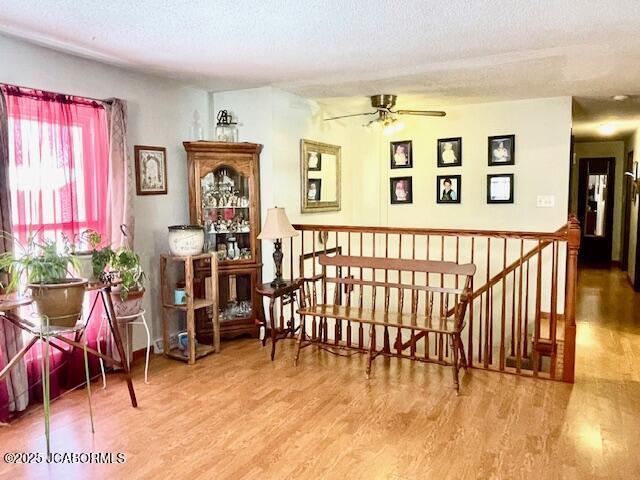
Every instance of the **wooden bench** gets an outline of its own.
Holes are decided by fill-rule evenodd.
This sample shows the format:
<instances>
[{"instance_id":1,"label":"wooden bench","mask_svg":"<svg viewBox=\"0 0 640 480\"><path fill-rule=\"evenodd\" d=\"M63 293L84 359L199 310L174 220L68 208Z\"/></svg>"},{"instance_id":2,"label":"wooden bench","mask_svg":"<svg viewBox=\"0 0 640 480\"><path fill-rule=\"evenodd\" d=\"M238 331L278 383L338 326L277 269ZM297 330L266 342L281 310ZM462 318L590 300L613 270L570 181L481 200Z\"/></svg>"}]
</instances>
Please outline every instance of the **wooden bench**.
<instances>
[{"instance_id":1,"label":"wooden bench","mask_svg":"<svg viewBox=\"0 0 640 480\"><path fill-rule=\"evenodd\" d=\"M318 260L323 273L304 280L301 295L301 307L298 311L302 326L296 343L295 360L297 364L301 348L311 345L318 345L334 353L336 349L358 349L351 343L352 322L356 323L362 345L363 325L369 325L368 348L360 349L368 355L366 374L370 376L372 360L379 355L392 356L452 366L454 386L459 391L458 375L460 367L468 368L461 333L465 325L464 319L471 292L471 281L476 269L475 265L441 261L398 259L336 255L319 255ZM378 350L376 327L383 327L383 346ZM335 326L333 344L328 339L329 319L333 319ZM389 339L389 329L398 331L392 352ZM305 327L306 316L313 319L311 336L307 335ZM424 347L423 355L419 355L416 346L422 338ZM347 323L346 342L339 342L343 335L343 322ZM333 299L329 301L330 292L327 287L333 283ZM403 341L403 333L409 332L409 341ZM328 267L335 272L335 276L328 276ZM435 353L433 358L430 353L433 348Z\"/></svg>"}]
</instances>

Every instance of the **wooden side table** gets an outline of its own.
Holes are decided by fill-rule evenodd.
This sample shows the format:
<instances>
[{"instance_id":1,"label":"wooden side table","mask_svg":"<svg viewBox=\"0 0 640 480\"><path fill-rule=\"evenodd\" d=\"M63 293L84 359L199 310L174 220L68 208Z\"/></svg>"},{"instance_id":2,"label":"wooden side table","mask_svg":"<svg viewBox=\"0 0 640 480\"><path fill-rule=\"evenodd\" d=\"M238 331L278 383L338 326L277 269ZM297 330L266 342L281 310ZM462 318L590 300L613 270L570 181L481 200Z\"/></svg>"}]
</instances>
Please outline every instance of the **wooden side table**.
<instances>
[{"instance_id":1,"label":"wooden side table","mask_svg":"<svg viewBox=\"0 0 640 480\"><path fill-rule=\"evenodd\" d=\"M267 334L267 330L269 330L272 344L271 353L271 360L273 361L275 357L275 348L278 340L288 338L294 339L296 333L300 326L295 327L294 314L294 304L296 301L296 295L302 284L302 279L286 280L283 286L276 287L272 287L270 283L265 283L257 286L256 291L260 296L269 298L268 327L266 319L263 324L265 328L265 334L262 341L263 346L266 346ZM280 307L279 326L276 328L276 300L280 298ZM290 317L285 326L284 311L284 307L290 304Z\"/></svg>"}]
</instances>

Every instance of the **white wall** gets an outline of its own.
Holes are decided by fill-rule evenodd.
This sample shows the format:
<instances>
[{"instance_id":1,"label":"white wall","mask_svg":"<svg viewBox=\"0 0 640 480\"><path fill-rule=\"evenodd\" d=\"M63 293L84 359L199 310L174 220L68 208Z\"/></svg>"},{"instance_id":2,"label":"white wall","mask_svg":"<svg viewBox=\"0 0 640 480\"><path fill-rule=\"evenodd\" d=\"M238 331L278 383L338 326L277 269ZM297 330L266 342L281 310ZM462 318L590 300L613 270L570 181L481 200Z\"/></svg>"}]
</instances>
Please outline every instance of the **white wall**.
<instances>
[{"instance_id":1,"label":"white wall","mask_svg":"<svg viewBox=\"0 0 640 480\"><path fill-rule=\"evenodd\" d=\"M623 180L625 164L625 146L623 141L610 141L608 142L576 142L574 145L574 158L572 162L571 174L572 178L571 205L571 211L577 214L578 208L579 168L579 162L581 158L596 158L615 157L615 176L613 217L612 242L612 260L619 261L621 257L622 225L623 201Z\"/></svg>"},{"instance_id":2,"label":"white wall","mask_svg":"<svg viewBox=\"0 0 640 480\"><path fill-rule=\"evenodd\" d=\"M160 336L161 326L158 292L159 277L158 273L159 255L167 251L167 225L188 223L188 199L186 155L181 143L189 138L194 111L198 111L203 127L208 129L208 107L207 92L182 86L177 82L152 76L139 74L61 53L0 35L0 82L82 96L97 98L117 97L126 100L128 105L128 139L130 156L133 160L133 146L137 144L163 146L167 148L168 186L168 195L140 196L134 198L136 220L135 239L135 249L140 254L144 268L148 276L147 288L150 292L145 299L145 308L149 313L147 320L152 320L156 334ZM140 348L147 343L141 332L136 332L134 339L134 348Z\"/></svg>"},{"instance_id":3,"label":"white wall","mask_svg":"<svg viewBox=\"0 0 640 480\"><path fill-rule=\"evenodd\" d=\"M372 150L361 170L365 178L378 181L380 220L381 225L505 230L553 231L566 223L568 207L569 162L571 115L571 100L566 97L450 107L446 108L447 116L443 118L404 117L406 128L392 137L372 138ZM487 136L515 134L515 166L488 167ZM486 175L498 173L514 173L514 204L486 204ZM437 138L462 137L462 167L436 167ZM462 174L461 204L436 204L436 175ZM406 175L413 176L413 205L391 205L389 201L389 177ZM390 169L389 141L412 140L414 168L410 169ZM537 195L554 195L556 204L551 208L536 208Z\"/></svg>"}]
</instances>

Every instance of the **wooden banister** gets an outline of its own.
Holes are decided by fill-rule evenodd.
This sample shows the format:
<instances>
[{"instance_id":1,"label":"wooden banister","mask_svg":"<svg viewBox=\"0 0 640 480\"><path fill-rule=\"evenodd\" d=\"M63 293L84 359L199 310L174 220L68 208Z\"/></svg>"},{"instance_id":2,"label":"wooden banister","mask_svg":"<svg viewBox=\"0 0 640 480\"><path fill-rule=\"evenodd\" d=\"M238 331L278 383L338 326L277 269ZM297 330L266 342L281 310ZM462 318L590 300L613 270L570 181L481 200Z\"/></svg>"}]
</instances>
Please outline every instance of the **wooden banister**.
<instances>
[{"instance_id":1,"label":"wooden banister","mask_svg":"<svg viewBox=\"0 0 640 480\"><path fill-rule=\"evenodd\" d=\"M575 379L575 352L576 330L575 309L577 290L578 256L578 251L580 246L581 232L580 224L577 218L573 215L569 218L568 225L568 248L566 272L565 297L565 318L563 380L566 382L573 383Z\"/></svg>"},{"instance_id":2,"label":"wooden banister","mask_svg":"<svg viewBox=\"0 0 640 480\"><path fill-rule=\"evenodd\" d=\"M424 312L425 317L446 318L453 315L460 295L468 302L468 333L468 364L479 368L573 382L575 374L575 305L577 273L577 254L580 242L580 227L576 217L570 217L567 224L553 232L538 232L379 227L334 225L293 225L300 232L295 249L299 256L300 277L306 277L309 297L319 295L324 303L333 297L334 303L361 309L365 306L397 311ZM371 333L370 342L381 344L384 354L409 347L412 358L445 360L452 350L439 335L416 331L392 332L385 326L384 331ZM336 319L331 329L335 346L346 338L346 345L352 345L351 321L343 329L343 319ZM443 281L449 272L434 271L432 264L444 265L470 277L469 285L459 285L457 278ZM316 318L311 316L311 333L327 341L329 326L326 318L316 323ZM354 331L353 343L366 352L365 332L361 322ZM563 315L560 295L563 282L565 286ZM467 271L474 264L478 265L480 274ZM566 270L559 260L566 250ZM542 253L550 245L553 251L550 256ZM549 357L551 362L543 362L541 357ZM404 290L413 290L406 297ZM290 255L295 251L291 244Z\"/></svg>"},{"instance_id":3,"label":"wooden banister","mask_svg":"<svg viewBox=\"0 0 640 480\"><path fill-rule=\"evenodd\" d=\"M567 232L567 227L566 225L554 232L509 231L483 230L463 230L397 227L361 226L331 225L293 224L294 229L300 231L358 233L362 233L404 235L424 235L452 237L481 237L504 238L513 238L529 240L561 241L566 240Z\"/></svg>"}]
</instances>

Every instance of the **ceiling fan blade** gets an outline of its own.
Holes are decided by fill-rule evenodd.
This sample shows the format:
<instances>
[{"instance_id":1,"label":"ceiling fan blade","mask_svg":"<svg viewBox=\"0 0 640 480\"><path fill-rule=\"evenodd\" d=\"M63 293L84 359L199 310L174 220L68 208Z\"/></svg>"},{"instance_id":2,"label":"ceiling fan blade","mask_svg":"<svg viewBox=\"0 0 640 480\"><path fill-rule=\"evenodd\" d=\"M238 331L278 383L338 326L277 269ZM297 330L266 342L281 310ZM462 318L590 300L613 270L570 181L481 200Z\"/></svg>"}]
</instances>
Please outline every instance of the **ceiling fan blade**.
<instances>
[{"instance_id":1,"label":"ceiling fan blade","mask_svg":"<svg viewBox=\"0 0 640 480\"><path fill-rule=\"evenodd\" d=\"M359 116L372 115L377 113L377 111L373 111L375 112L371 112L354 114L345 115L333 117L322 119L325 121L339 119L343 118Z\"/></svg>"},{"instance_id":2,"label":"ceiling fan blade","mask_svg":"<svg viewBox=\"0 0 640 480\"><path fill-rule=\"evenodd\" d=\"M442 111L432 111L412 110L398 110L395 112L391 112L400 115L411 115L430 116L441 117L446 116L446 112Z\"/></svg>"}]
</instances>

